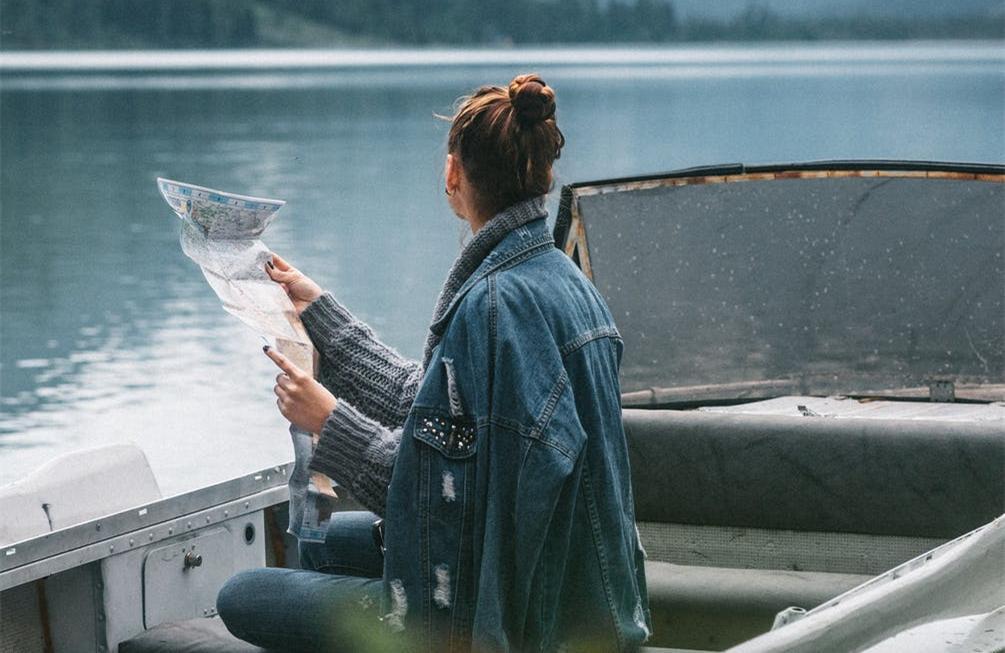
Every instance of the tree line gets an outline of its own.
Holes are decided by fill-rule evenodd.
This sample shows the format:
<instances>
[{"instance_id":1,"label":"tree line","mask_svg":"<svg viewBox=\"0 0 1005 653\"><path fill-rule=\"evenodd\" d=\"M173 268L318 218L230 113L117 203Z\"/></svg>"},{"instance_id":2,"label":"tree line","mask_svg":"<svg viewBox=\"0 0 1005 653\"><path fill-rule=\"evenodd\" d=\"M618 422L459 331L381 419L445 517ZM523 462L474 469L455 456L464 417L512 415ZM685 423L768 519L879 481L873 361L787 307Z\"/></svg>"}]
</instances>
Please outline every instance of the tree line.
<instances>
[{"instance_id":1,"label":"tree line","mask_svg":"<svg viewBox=\"0 0 1005 653\"><path fill-rule=\"evenodd\" d=\"M338 0L173 0L164 3L147 0L0 0L0 49L155 48L334 47L349 45L487 45L545 43L663 43L688 41L949 38L1005 38L1005 17L971 16L934 20L909 16L886 18L865 15L823 20L783 17L756 5L732 19L720 21L679 18L671 0Z\"/></svg>"}]
</instances>

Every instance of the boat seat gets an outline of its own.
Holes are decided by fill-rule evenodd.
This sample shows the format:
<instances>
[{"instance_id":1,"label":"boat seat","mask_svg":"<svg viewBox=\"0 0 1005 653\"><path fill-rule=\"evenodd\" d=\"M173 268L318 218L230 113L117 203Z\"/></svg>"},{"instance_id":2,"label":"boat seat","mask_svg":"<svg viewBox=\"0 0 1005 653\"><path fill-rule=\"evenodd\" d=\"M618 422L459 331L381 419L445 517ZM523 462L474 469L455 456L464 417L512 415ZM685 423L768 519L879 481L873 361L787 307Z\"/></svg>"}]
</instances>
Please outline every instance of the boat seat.
<instances>
[{"instance_id":1,"label":"boat seat","mask_svg":"<svg viewBox=\"0 0 1005 653\"><path fill-rule=\"evenodd\" d=\"M119 653L266 653L266 650L239 640L229 633L220 618L198 618L177 622L161 624L121 643L118 649ZM682 649L655 648L647 647L639 653L688 653Z\"/></svg>"},{"instance_id":2,"label":"boat seat","mask_svg":"<svg viewBox=\"0 0 1005 653\"><path fill-rule=\"evenodd\" d=\"M792 605L809 609L906 560L994 518L1003 511L1005 450L1000 423L962 423L927 420L850 419L719 413L703 411L625 409L624 422L632 466L636 511L645 544L653 555L647 563L650 602L654 619L654 644L718 651L770 630L776 612Z\"/></svg>"},{"instance_id":3,"label":"boat seat","mask_svg":"<svg viewBox=\"0 0 1005 653\"><path fill-rule=\"evenodd\" d=\"M120 643L118 649L119 653L264 653L266 650L238 639L228 631L219 617L197 618L182 621L162 623Z\"/></svg>"},{"instance_id":4,"label":"boat seat","mask_svg":"<svg viewBox=\"0 0 1005 653\"><path fill-rule=\"evenodd\" d=\"M868 576L846 574L689 566L650 561L646 563L650 605L654 620L655 644L669 640L689 648L645 648L646 653L662 653L690 650L719 650L769 630L776 613L793 605L809 609L867 580ZM119 645L119 653L261 653L265 650L240 641L229 633L219 618L198 618L185 621L161 624Z\"/></svg>"},{"instance_id":5,"label":"boat seat","mask_svg":"<svg viewBox=\"0 0 1005 653\"><path fill-rule=\"evenodd\" d=\"M638 521L645 522L926 538L949 540L991 521L1005 510L1005 441L1001 419L967 422L920 419L870 419L740 414L699 411L625 409L624 416Z\"/></svg>"},{"instance_id":6,"label":"boat seat","mask_svg":"<svg viewBox=\"0 0 1005 653\"><path fill-rule=\"evenodd\" d=\"M690 650L722 650L770 630L776 614L788 607L797 606L808 610L870 579L868 575L764 569L745 569L681 565L662 562L646 561L647 584L654 629L653 644L670 644Z\"/></svg>"},{"instance_id":7,"label":"boat seat","mask_svg":"<svg viewBox=\"0 0 1005 653\"><path fill-rule=\"evenodd\" d=\"M71 452L55 457L25 477L13 483L0 487L0 515L18 515L17 519L0 519L0 545L14 543L157 500L163 497L143 450L133 444L113 444Z\"/></svg>"}]
</instances>

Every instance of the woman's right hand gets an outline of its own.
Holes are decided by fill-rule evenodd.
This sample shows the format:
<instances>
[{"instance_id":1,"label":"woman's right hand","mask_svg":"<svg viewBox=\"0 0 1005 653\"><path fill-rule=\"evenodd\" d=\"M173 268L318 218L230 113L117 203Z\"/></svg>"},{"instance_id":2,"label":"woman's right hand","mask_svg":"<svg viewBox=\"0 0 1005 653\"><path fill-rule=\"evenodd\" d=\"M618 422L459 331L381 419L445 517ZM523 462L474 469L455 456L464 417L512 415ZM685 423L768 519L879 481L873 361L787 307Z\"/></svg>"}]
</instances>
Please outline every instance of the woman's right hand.
<instances>
[{"instance_id":1,"label":"woman's right hand","mask_svg":"<svg viewBox=\"0 0 1005 653\"><path fill-rule=\"evenodd\" d=\"M273 253L271 261L266 264L266 271L270 278L281 285L291 300L298 315L314 301L323 294L322 288L312 280L288 263L278 255Z\"/></svg>"}]
</instances>

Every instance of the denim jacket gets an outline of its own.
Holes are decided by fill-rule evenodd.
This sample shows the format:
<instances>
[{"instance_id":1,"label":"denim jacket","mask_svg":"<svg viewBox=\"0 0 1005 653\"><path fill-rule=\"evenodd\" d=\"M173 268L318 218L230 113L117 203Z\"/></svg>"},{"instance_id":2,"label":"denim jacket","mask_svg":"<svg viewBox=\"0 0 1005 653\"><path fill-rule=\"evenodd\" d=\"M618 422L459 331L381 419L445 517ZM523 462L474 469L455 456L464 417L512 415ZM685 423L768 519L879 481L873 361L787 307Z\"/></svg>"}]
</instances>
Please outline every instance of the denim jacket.
<instances>
[{"instance_id":1,"label":"denim jacket","mask_svg":"<svg viewBox=\"0 0 1005 653\"><path fill-rule=\"evenodd\" d=\"M457 292L444 315L430 326L441 338L433 350L404 425L388 492L386 508L385 622L414 645L430 651L624 651L636 649L648 636L651 628L641 545L636 532L627 448L622 425L618 371L623 344L603 299L569 258L556 248L543 217L516 228L502 239Z\"/></svg>"}]
</instances>

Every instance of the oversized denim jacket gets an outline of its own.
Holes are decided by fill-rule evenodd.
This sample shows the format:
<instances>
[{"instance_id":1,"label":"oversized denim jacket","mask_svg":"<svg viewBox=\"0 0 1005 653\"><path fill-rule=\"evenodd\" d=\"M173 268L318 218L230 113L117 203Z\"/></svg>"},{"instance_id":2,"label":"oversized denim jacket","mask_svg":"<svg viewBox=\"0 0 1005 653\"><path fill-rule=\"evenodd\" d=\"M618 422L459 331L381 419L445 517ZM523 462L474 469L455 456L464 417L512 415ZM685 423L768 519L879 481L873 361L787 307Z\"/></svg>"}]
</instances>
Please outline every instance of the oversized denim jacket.
<instances>
[{"instance_id":1,"label":"oversized denim jacket","mask_svg":"<svg viewBox=\"0 0 1005 653\"><path fill-rule=\"evenodd\" d=\"M494 248L456 294L444 316L431 326L443 337L434 349L404 427L388 492L386 509L385 622L415 646L432 651L633 651L649 636L650 624L642 551L635 527L629 463L621 416L618 370L623 344L603 299L573 263L555 247L543 217L513 230Z\"/></svg>"}]
</instances>

